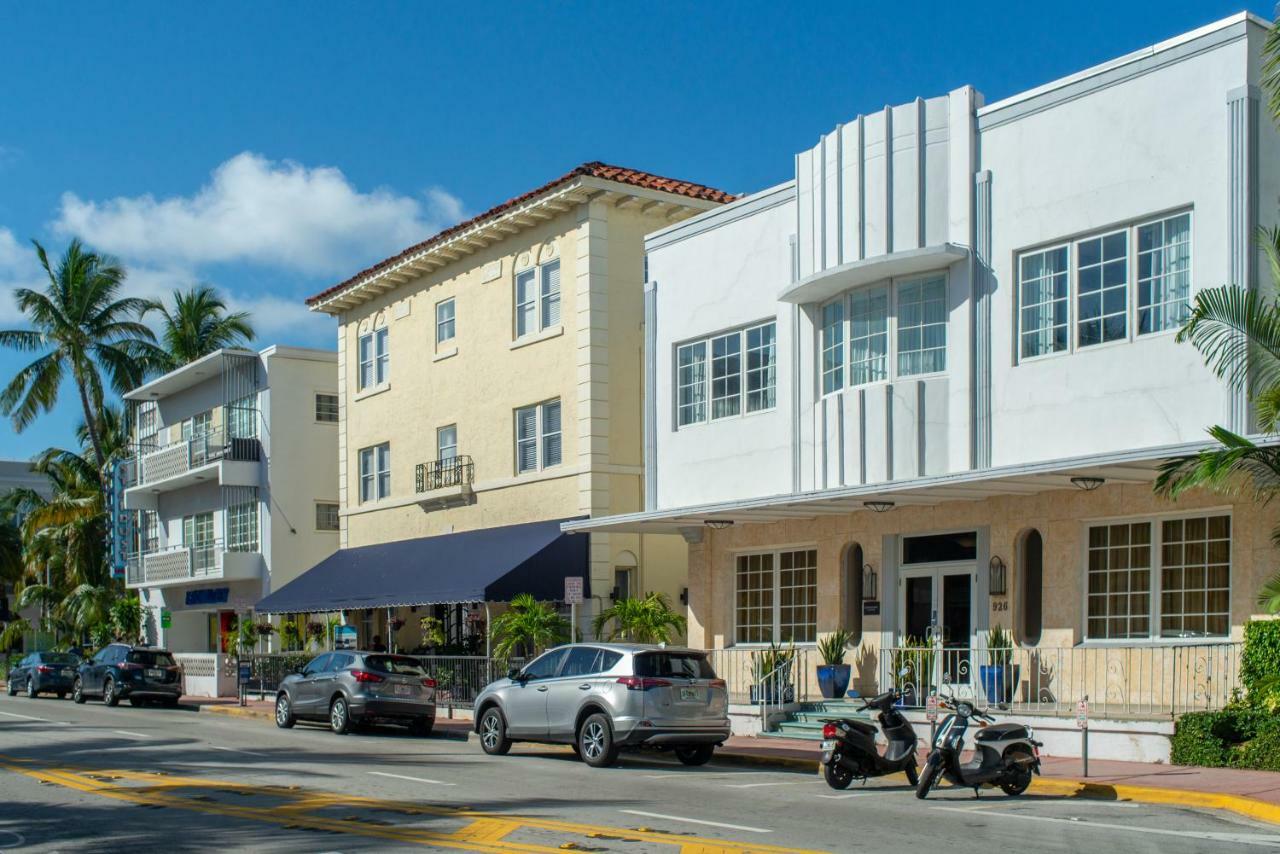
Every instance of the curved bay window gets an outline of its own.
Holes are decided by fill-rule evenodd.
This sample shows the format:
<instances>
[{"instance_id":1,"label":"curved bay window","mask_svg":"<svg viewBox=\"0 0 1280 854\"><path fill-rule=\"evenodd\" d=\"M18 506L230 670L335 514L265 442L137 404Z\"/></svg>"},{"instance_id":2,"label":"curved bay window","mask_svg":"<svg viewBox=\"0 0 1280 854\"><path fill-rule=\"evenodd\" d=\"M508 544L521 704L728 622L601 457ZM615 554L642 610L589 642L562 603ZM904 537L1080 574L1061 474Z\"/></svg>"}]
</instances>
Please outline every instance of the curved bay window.
<instances>
[{"instance_id":1,"label":"curved bay window","mask_svg":"<svg viewBox=\"0 0 1280 854\"><path fill-rule=\"evenodd\" d=\"M1020 590L1019 601L1019 615L1020 639L1023 644L1033 646L1039 643L1042 634L1043 618L1043 540L1041 534L1033 528L1024 535L1020 552L1019 583Z\"/></svg>"}]
</instances>

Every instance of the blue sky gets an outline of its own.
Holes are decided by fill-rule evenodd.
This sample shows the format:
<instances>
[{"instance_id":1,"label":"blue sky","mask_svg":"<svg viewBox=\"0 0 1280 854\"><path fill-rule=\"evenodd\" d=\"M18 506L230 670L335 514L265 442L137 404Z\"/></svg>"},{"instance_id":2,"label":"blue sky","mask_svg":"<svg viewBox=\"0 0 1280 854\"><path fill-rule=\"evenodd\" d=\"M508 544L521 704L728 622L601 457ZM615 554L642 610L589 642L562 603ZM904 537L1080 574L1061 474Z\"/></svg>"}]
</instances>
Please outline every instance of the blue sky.
<instances>
[{"instance_id":1,"label":"blue sky","mask_svg":"<svg viewBox=\"0 0 1280 854\"><path fill-rule=\"evenodd\" d=\"M972 83L990 102L1248 8L1269 17L1271 4L1188 0L1073 5L914 3L909 16L869 4L679 3L287 3L146 4L118 1L110 4L6 4L0 7L0 81L0 274L0 328L20 327L10 290L37 281L30 238L58 252L72 233L122 258L130 268L130 292L152 296L198 281L211 282L254 315L262 346L277 343L333 347L334 321L304 311L302 298L470 213L532 188L584 161L599 159L743 193L789 178L793 155L840 121L883 106ZM51 444L68 444L79 411L68 389L56 410L20 434L0 424L0 458L26 458ZM30 357L0 351L0 377L6 381Z\"/></svg>"}]
</instances>

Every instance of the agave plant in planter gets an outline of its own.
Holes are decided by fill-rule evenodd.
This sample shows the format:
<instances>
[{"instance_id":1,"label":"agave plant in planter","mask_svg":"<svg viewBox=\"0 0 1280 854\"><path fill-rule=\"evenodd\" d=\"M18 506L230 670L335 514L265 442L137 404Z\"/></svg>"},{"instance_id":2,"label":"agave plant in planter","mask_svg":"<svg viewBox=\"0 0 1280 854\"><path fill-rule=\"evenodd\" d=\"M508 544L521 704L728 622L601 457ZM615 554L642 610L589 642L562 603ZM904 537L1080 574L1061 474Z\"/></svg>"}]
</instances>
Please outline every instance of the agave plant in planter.
<instances>
[{"instance_id":1,"label":"agave plant in planter","mask_svg":"<svg viewBox=\"0 0 1280 854\"><path fill-rule=\"evenodd\" d=\"M1017 665L1012 664L1013 646L1012 635L997 624L989 633L987 643L987 656L989 663L979 667L980 682L988 701L1000 704L1007 704L1011 701L1015 687L1018 683L1019 669Z\"/></svg>"},{"instance_id":2,"label":"agave plant in planter","mask_svg":"<svg viewBox=\"0 0 1280 854\"><path fill-rule=\"evenodd\" d=\"M752 662L753 684L750 691L750 701L754 704L761 702L772 704L794 702L795 690L791 676L796 658L794 642L785 647L772 642L768 648L752 653Z\"/></svg>"},{"instance_id":3,"label":"agave plant in planter","mask_svg":"<svg viewBox=\"0 0 1280 854\"><path fill-rule=\"evenodd\" d=\"M824 698L831 699L843 697L847 692L851 674L851 666L844 663L846 649L852 637L850 633L843 629L837 629L819 640L817 649L824 663L816 668L819 687Z\"/></svg>"}]
</instances>

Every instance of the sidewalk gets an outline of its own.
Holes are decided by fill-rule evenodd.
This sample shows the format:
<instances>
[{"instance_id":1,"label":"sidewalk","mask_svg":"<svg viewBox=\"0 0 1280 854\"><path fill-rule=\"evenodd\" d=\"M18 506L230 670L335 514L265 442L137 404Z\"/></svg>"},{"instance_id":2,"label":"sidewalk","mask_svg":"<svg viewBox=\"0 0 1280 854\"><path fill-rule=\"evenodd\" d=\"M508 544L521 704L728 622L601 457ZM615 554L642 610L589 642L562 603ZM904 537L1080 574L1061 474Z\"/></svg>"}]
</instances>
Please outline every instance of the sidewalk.
<instances>
[{"instance_id":1,"label":"sidewalk","mask_svg":"<svg viewBox=\"0 0 1280 854\"><path fill-rule=\"evenodd\" d=\"M1083 774L1082 761L1075 758L1043 757L1042 774L1033 781L1031 792L1038 795L1156 803L1227 810L1258 820L1280 824L1280 772L1190 767L1091 759L1087 779ZM787 743L781 740L733 736L716 753L715 763L817 772L821 751L817 742ZM241 708L235 699L181 698L183 706L201 711L272 721L274 709L270 701L250 700ZM472 721L439 717L434 730L442 738L466 740L472 735ZM887 782L902 783L900 777L889 777ZM927 752L920 751L921 765Z\"/></svg>"}]
</instances>

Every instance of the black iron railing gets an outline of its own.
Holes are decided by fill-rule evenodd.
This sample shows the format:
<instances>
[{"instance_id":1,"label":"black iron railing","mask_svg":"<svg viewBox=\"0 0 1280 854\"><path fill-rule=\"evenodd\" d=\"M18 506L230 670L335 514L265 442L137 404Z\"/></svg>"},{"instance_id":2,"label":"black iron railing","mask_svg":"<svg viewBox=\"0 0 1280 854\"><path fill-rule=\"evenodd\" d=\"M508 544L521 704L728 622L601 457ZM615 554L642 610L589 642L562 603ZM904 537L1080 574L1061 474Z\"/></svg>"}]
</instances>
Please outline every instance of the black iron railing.
<instances>
[{"instance_id":1,"label":"black iron railing","mask_svg":"<svg viewBox=\"0 0 1280 854\"><path fill-rule=\"evenodd\" d=\"M415 472L415 492L422 493L443 488L472 484L474 476L474 465L471 457L467 455L459 455L425 463L417 464Z\"/></svg>"}]
</instances>

